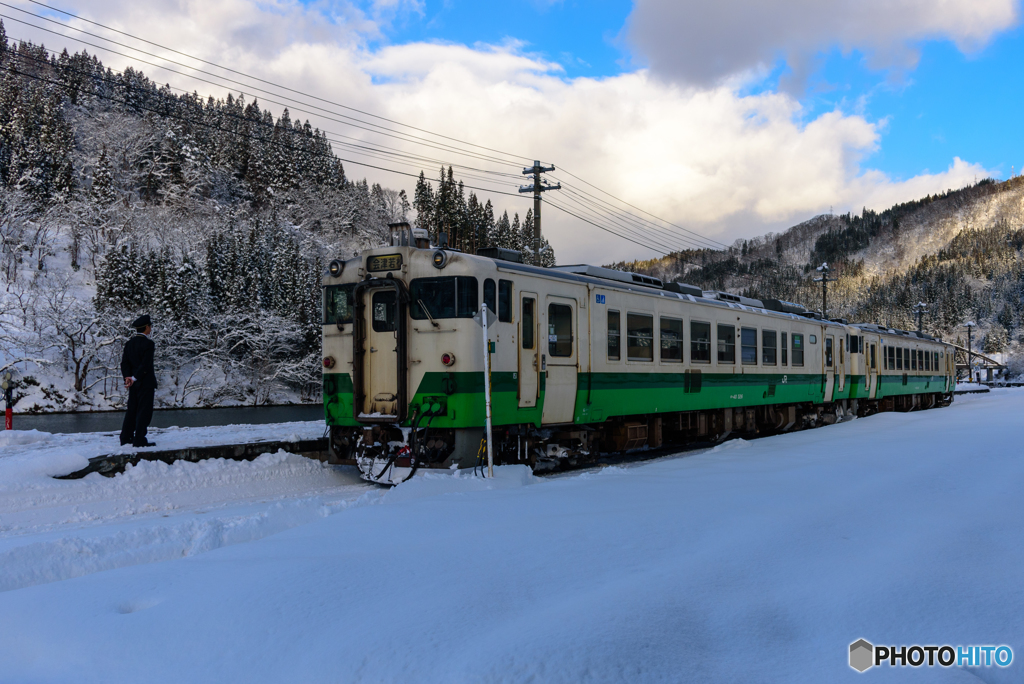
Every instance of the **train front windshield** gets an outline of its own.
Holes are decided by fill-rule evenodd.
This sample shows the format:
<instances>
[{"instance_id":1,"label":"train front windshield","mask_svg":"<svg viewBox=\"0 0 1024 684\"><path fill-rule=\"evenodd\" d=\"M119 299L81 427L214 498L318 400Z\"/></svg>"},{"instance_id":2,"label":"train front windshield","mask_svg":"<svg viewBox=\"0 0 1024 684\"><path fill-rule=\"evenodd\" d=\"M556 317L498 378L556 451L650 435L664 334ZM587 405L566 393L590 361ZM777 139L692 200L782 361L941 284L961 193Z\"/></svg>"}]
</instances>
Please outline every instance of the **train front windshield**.
<instances>
[{"instance_id":1,"label":"train front windshield","mask_svg":"<svg viewBox=\"0 0 1024 684\"><path fill-rule=\"evenodd\" d=\"M323 321L324 325L351 323L353 318L353 297L355 284L325 286L324 288L323 303Z\"/></svg>"},{"instance_id":2,"label":"train front windshield","mask_svg":"<svg viewBox=\"0 0 1024 684\"><path fill-rule=\"evenodd\" d=\"M472 318L478 310L478 280L474 277L456 276L448 277L422 278L412 280L410 284L411 317L416 320L423 320L429 317L435 319L464 318Z\"/></svg>"}]
</instances>

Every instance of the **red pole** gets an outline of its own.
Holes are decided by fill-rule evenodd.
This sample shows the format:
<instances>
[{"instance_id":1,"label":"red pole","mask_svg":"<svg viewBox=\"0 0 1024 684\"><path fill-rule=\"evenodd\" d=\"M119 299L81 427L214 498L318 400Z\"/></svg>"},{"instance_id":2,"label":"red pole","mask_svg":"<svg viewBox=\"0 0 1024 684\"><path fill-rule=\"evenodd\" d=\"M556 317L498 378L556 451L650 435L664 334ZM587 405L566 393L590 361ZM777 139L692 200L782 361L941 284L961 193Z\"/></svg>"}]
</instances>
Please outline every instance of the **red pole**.
<instances>
[{"instance_id":1,"label":"red pole","mask_svg":"<svg viewBox=\"0 0 1024 684\"><path fill-rule=\"evenodd\" d=\"M5 411L5 430L13 430L13 408L7 407Z\"/></svg>"}]
</instances>

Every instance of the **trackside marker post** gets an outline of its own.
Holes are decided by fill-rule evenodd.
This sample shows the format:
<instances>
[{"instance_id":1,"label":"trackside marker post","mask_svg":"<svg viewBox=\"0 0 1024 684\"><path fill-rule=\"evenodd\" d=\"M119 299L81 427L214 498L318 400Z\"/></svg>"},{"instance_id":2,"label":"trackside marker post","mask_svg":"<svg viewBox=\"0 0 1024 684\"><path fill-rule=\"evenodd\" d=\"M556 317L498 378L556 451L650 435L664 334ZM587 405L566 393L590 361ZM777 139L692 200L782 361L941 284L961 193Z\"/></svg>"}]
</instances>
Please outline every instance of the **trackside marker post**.
<instances>
[{"instance_id":1,"label":"trackside marker post","mask_svg":"<svg viewBox=\"0 0 1024 684\"><path fill-rule=\"evenodd\" d=\"M485 410L486 440L488 464L488 477L493 477L492 429L491 418L491 408L489 346L487 319L487 313L488 309L485 302L481 307L481 318L483 338L484 375L485 391Z\"/></svg>"},{"instance_id":2,"label":"trackside marker post","mask_svg":"<svg viewBox=\"0 0 1024 684\"><path fill-rule=\"evenodd\" d=\"M5 408L5 430L13 430L13 390L12 373L6 372L0 380L0 388L4 392Z\"/></svg>"}]
</instances>

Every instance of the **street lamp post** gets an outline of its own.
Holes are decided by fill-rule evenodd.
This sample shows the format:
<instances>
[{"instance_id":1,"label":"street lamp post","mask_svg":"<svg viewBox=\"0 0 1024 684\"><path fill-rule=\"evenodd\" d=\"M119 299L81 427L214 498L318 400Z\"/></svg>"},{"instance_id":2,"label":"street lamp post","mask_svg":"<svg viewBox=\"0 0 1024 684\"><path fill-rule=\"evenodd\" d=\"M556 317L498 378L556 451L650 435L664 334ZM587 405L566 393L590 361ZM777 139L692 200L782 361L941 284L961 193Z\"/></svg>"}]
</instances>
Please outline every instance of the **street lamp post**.
<instances>
[{"instance_id":1,"label":"street lamp post","mask_svg":"<svg viewBox=\"0 0 1024 684\"><path fill-rule=\"evenodd\" d=\"M925 312L927 312L927 305L922 302L918 302L913 308L913 311L916 316L917 324L917 332L920 333L922 332L922 317Z\"/></svg>"}]
</instances>

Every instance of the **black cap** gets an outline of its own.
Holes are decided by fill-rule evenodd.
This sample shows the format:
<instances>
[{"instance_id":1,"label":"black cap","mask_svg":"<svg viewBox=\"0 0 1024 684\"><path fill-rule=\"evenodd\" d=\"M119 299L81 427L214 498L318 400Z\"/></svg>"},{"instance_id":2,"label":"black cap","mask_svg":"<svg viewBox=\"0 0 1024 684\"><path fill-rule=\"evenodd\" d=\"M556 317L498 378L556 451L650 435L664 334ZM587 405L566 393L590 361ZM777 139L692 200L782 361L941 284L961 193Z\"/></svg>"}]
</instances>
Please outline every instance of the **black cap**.
<instances>
[{"instance_id":1,"label":"black cap","mask_svg":"<svg viewBox=\"0 0 1024 684\"><path fill-rule=\"evenodd\" d=\"M142 329L146 327L151 325L151 319L148 314L144 314L136 319L131 325L132 328L138 329Z\"/></svg>"}]
</instances>

